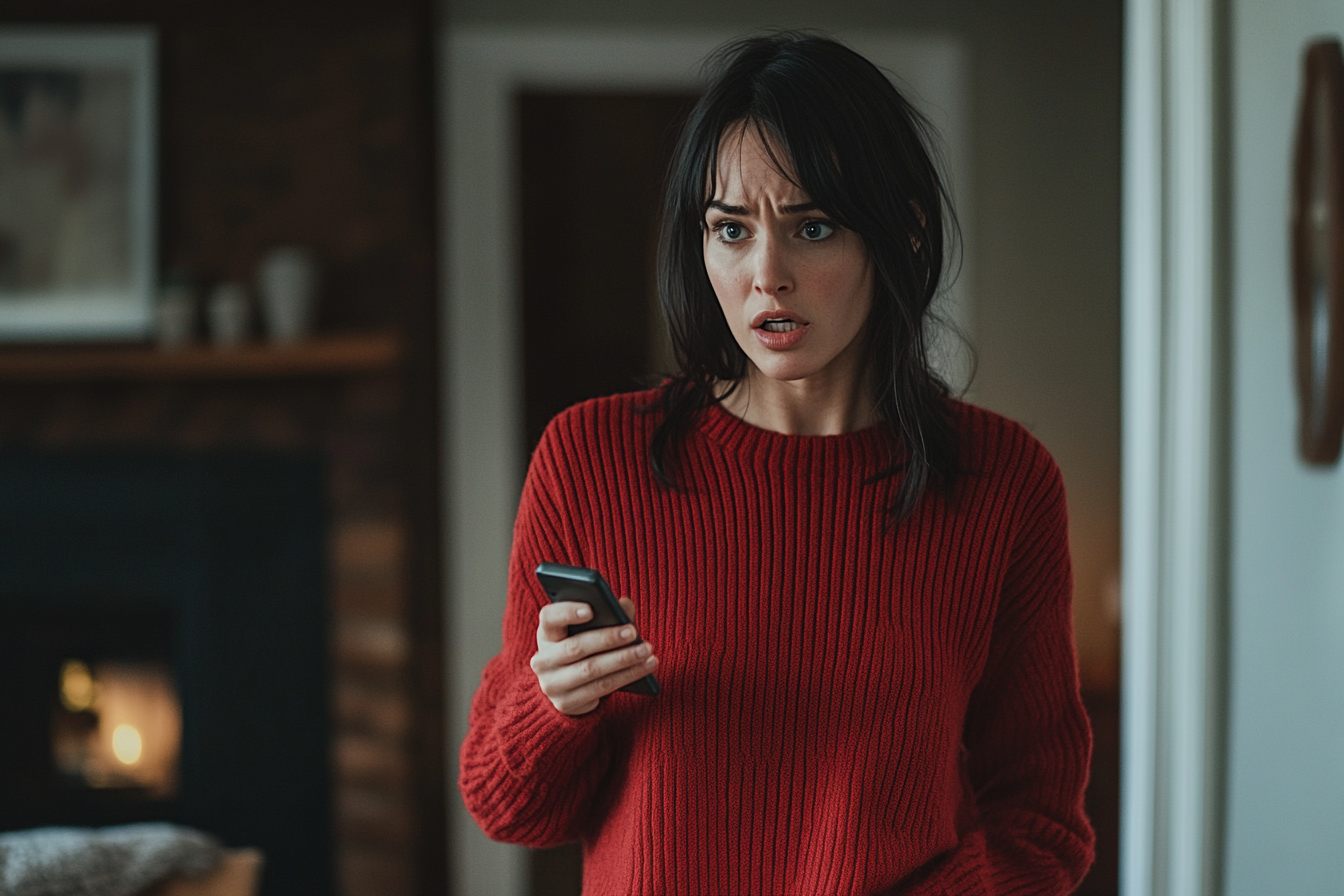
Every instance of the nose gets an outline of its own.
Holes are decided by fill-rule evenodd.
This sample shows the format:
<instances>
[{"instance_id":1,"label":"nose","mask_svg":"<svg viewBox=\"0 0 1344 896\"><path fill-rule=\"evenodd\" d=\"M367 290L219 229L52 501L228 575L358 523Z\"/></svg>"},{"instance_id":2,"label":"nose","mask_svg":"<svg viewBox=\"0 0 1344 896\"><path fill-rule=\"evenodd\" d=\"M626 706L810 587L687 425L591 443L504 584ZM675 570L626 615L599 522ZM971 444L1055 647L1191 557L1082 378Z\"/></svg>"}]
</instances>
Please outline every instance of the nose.
<instances>
[{"instance_id":1,"label":"nose","mask_svg":"<svg viewBox=\"0 0 1344 896\"><path fill-rule=\"evenodd\" d=\"M753 291L770 296L779 296L790 292L793 286L792 267L787 248L775 235L767 235L757 241L755 264L753 275Z\"/></svg>"}]
</instances>

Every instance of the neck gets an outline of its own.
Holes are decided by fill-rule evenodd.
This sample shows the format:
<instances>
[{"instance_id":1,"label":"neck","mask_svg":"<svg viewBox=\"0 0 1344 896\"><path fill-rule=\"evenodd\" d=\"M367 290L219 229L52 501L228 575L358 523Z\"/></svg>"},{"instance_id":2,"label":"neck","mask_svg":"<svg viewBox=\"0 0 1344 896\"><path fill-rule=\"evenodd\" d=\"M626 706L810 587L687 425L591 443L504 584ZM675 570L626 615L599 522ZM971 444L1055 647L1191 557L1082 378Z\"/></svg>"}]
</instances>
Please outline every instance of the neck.
<instances>
[{"instance_id":1,"label":"neck","mask_svg":"<svg viewBox=\"0 0 1344 896\"><path fill-rule=\"evenodd\" d=\"M730 413L755 427L790 435L836 435L860 430L877 422L876 410L869 396L870 390L861 386L856 377L833 379L813 377L796 381L778 381L763 375L751 365L747 374L729 394L729 383L717 390L722 406Z\"/></svg>"}]
</instances>

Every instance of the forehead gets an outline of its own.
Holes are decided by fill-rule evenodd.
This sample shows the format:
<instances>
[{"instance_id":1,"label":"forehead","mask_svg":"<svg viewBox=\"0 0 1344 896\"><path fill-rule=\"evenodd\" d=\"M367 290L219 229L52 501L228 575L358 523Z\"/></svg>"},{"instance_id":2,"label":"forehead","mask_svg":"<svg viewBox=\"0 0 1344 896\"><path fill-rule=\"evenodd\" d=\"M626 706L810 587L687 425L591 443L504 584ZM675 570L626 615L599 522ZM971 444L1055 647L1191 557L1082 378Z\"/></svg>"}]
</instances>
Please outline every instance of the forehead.
<instances>
[{"instance_id":1,"label":"forehead","mask_svg":"<svg viewBox=\"0 0 1344 896\"><path fill-rule=\"evenodd\" d=\"M729 197L748 198L764 196L795 202L806 197L806 193L795 181L791 161L782 147L768 137L763 139L758 128L750 124L739 122L726 128L718 146L716 175L711 198L722 199Z\"/></svg>"}]
</instances>

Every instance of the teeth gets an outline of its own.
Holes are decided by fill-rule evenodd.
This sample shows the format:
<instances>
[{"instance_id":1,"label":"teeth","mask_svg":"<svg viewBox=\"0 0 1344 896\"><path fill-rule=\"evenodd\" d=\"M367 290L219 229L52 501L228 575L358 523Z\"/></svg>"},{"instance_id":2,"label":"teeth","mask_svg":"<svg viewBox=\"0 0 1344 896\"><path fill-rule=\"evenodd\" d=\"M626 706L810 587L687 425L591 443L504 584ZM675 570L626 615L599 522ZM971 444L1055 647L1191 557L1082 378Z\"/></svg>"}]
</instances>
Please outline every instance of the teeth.
<instances>
[{"instance_id":1,"label":"teeth","mask_svg":"<svg viewBox=\"0 0 1344 896\"><path fill-rule=\"evenodd\" d=\"M801 328L801 324L790 320L768 320L762 325L762 329L772 332L788 332Z\"/></svg>"}]
</instances>

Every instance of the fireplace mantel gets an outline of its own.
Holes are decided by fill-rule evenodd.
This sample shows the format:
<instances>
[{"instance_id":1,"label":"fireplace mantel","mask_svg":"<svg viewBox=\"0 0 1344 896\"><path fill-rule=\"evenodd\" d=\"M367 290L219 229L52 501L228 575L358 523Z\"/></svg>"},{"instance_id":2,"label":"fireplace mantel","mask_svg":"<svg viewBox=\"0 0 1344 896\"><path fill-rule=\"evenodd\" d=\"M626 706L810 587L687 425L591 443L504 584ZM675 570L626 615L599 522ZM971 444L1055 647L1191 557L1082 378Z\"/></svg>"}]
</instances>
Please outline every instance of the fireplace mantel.
<instances>
[{"instance_id":1,"label":"fireplace mantel","mask_svg":"<svg viewBox=\"0 0 1344 896\"><path fill-rule=\"evenodd\" d=\"M252 344L226 349L203 345L164 350L150 344L0 348L0 383L68 383L97 380L137 381L216 380L353 375L394 371L401 360L401 347L395 334L388 333L326 335L290 345Z\"/></svg>"}]
</instances>

